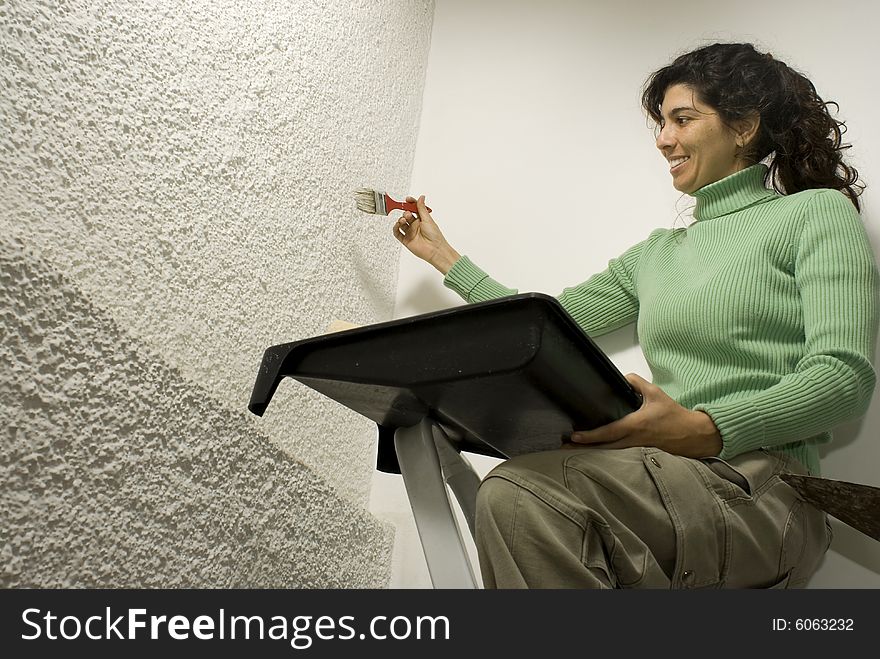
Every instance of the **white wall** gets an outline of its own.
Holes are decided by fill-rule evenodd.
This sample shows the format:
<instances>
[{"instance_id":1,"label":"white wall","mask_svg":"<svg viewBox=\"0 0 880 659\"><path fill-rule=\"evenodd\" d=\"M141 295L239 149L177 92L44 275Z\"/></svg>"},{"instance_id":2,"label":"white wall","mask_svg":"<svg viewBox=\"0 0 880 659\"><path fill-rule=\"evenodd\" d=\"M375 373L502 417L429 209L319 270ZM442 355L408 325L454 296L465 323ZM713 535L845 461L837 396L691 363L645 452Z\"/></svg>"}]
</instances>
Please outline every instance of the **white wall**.
<instances>
[{"instance_id":1,"label":"white wall","mask_svg":"<svg viewBox=\"0 0 880 659\"><path fill-rule=\"evenodd\" d=\"M875 187L880 184L880 129L875 116L880 94L873 83L880 54L876 32L880 11L873 1L844 0L831 6L820 0L775 3L753 0L720 3L697 0L642 2L550 0L546 2L437 0L420 130L411 189L395 192L424 194L451 243L507 286L555 294L592 274L655 227L685 222L689 200L672 190L666 164L659 156L639 104L640 89L648 74L680 53L713 40L748 40L809 75L824 98L838 101L848 125L852 159L871 187L864 196L864 220L876 249L880 254L880 205ZM842 427L823 460L824 476L879 486L880 445L876 440L880 419L880 391L865 421ZM880 545L842 524L836 524L836 540L813 584L817 587L880 587ZM384 505L387 517L400 524L393 583L407 588L430 585L400 481L380 474L374 481L373 509ZM443 287L438 273L404 252L394 316L402 317L462 303ZM600 341L623 371L648 372L630 327Z\"/></svg>"},{"instance_id":2,"label":"white wall","mask_svg":"<svg viewBox=\"0 0 880 659\"><path fill-rule=\"evenodd\" d=\"M0 585L383 586L387 580L392 530L367 512L376 440L376 425L293 381L284 382L262 420L248 413L247 405L265 347L322 333L334 317L362 324L386 320L392 315L399 246L378 220L356 211L352 191L362 186L404 187L410 179L434 9L432 0L188 0L156 3L137 0L25 0L0 3L0 261L3 268L0 400L5 434L0 451Z\"/></svg>"}]
</instances>

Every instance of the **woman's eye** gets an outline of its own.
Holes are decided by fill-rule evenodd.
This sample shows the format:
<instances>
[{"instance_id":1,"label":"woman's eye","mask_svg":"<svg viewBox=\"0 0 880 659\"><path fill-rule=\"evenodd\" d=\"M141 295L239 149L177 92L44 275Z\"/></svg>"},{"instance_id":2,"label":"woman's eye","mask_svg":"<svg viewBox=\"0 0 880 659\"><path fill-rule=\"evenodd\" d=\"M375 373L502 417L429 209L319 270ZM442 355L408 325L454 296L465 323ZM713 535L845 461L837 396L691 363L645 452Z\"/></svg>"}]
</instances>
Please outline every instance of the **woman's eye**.
<instances>
[{"instance_id":1,"label":"woman's eye","mask_svg":"<svg viewBox=\"0 0 880 659\"><path fill-rule=\"evenodd\" d=\"M690 118L688 117L680 116L675 119L675 120L679 125L683 125L687 124L690 120Z\"/></svg>"}]
</instances>

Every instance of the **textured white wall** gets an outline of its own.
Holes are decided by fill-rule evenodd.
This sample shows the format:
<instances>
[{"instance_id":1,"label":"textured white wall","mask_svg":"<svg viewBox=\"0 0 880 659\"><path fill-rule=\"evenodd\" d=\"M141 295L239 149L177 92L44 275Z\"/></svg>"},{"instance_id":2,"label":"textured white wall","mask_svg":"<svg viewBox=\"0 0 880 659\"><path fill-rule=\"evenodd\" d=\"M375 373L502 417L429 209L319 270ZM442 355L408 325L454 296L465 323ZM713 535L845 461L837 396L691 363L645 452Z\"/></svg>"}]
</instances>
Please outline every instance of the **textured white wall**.
<instances>
[{"instance_id":1,"label":"textured white wall","mask_svg":"<svg viewBox=\"0 0 880 659\"><path fill-rule=\"evenodd\" d=\"M282 385L263 419L245 410L265 347L321 333L333 317L366 324L391 317L397 274L397 246L382 223L355 210L351 191L359 186L406 189L411 170L433 14L432 1L193 0L178 2L16 0L0 4L0 228L4 269L3 387L0 396L12 441L3 447L3 583L76 583L74 564L60 559L44 577L29 569L55 548L96 533L104 514L144 503L144 537L185 530L180 514L202 519L201 550L214 544L232 519L259 519L250 532L277 534L278 559L300 567L278 577L281 583L381 585L387 577L390 531L366 512L376 435L373 424L291 380ZM109 525L99 542L85 542L76 561L95 560L107 542L138 547L126 525ZM103 465L157 464L168 468L126 472L127 496L115 497L117 485L99 478ZM103 581L93 573L93 582L144 583L144 568L132 558ZM356 569L318 570L324 552L346 545L366 550L340 552ZM201 457L198 476L178 461L181 440ZM114 500L94 513L85 511L90 487ZM124 363L160 364L148 384ZM171 563L160 564L151 585L173 582ZM75 442L103 456L96 462L68 452ZM265 556L254 555L240 570L255 575ZM177 509L174 523L157 509ZM74 491L80 503L60 505ZM211 586L209 572L193 582ZM340 532L336 516L350 517Z\"/></svg>"},{"instance_id":2,"label":"textured white wall","mask_svg":"<svg viewBox=\"0 0 880 659\"><path fill-rule=\"evenodd\" d=\"M840 102L841 116L848 121L852 158L870 186L863 197L863 218L878 255L880 251L877 186L880 182L880 129L875 116L880 97L874 84L880 53L875 27L880 21L878 4L865 0L845 0L830 7L820 0L774 3L752 0L730 3L678 0L660 3L607 0L550 0L540 3L523 0L437 0L423 114L410 192L426 195L434 215L454 246L508 286L554 294L586 278L654 228L687 222L688 199L675 192L640 107L639 95L646 76L681 52L713 40L751 40L809 74L824 97ZM839 429L822 462L825 476L878 486L880 389L866 419ZM880 587L880 544L835 521L836 540L812 586L817 587ZM394 583L410 587L430 584L400 483L377 474L375 501L382 501L399 525ZM402 254L395 316L402 317L462 303L460 298L443 288L437 272L408 254ZM630 327L600 340L621 370L649 374ZM492 465L480 460L482 472Z\"/></svg>"}]
</instances>

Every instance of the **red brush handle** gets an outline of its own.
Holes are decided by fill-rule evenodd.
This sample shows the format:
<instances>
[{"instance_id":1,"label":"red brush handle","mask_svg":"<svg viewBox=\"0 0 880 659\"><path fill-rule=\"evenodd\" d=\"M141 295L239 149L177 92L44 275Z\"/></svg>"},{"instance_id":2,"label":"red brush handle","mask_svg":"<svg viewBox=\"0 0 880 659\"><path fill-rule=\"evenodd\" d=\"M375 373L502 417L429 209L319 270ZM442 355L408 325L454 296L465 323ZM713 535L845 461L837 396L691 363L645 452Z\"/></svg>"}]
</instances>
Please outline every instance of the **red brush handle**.
<instances>
[{"instance_id":1,"label":"red brush handle","mask_svg":"<svg viewBox=\"0 0 880 659\"><path fill-rule=\"evenodd\" d=\"M385 201L386 211L397 210L409 211L415 214L419 213L418 212L416 203L406 202L400 202L393 199L386 193L385 196ZM425 207L429 213L433 210L429 207Z\"/></svg>"}]
</instances>

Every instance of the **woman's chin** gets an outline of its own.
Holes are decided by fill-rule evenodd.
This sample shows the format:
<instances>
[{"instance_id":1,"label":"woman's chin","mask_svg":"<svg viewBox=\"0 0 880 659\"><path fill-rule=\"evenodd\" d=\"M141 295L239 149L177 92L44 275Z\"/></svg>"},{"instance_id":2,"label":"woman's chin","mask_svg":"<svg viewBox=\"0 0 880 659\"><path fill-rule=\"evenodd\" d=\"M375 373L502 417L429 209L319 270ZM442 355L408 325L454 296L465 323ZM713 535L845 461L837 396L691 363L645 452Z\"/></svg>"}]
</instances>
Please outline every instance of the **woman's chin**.
<instances>
[{"instance_id":1,"label":"woman's chin","mask_svg":"<svg viewBox=\"0 0 880 659\"><path fill-rule=\"evenodd\" d=\"M691 187L685 184L681 183L677 183L673 180L673 186L675 190L684 194L691 194L693 191Z\"/></svg>"}]
</instances>

